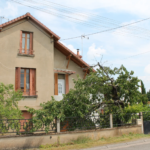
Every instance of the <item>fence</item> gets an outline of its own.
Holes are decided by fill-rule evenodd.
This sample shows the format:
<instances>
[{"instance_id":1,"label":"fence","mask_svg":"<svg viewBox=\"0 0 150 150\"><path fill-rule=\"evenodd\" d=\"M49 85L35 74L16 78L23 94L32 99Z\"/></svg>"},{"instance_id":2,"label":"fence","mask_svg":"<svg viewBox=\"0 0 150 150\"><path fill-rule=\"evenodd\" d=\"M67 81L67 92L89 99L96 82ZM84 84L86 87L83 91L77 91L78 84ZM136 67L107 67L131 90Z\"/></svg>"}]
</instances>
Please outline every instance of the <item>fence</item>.
<instances>
[{"instance_id":1,"label":"fence","mask_svg":"<svg viewBox=\"0 0 150 150\"><path fill-rule=\"evenodd\" d=\"M108 128L110 128L110 119L109 115L96 115L92 116L86 116L82 118L72 117L66 117L64 121L60 122L60 130L61 132L68 131L86 130L93 129Z\"/></svg>"},{"instance_id":2,"label":"fence","mask_svg":"<svg viewBox=\"0 0 150 150\"><path fill-rule=\"evenodd\" d=\"M3 134L14 133L18 135L25 134L31 134L38 132L38 133L43 132L46 130L45 124L40 121L42 120L36 120L36 125L35 122L35 121L31 120L33 119L1 119L0 122L0 133ZM56 120L52 121L49 125L49 132L56 132L57 128L56 130Z\"/></svg>"},{"instance_id":3,"label":"fence","mask_svg":"<svg viewBox=\"0 0 150 150\"><path fill-rule=\"evenodd\" d=\"M113 114L113 127L128 126L132 125L136 125L137 124L137 120L140 119L141 119L142 114L140 113L134 113L130 114L132 113L126 113L128 114L123 114L117 115L119 114Z\"/></svg>"},{"instance_id":4,"label":"fence","mask_svg":"<svg viewBox=\"0 0 150 150\"><path fill-rule=\"evenodd\" d=\"M134 114L133 113L131 114L115 114L105 115L107 114L100 115L86 116L82 118L80 117L67 117L62 121L61 121L58 119L56 119L48 124L44 124L41 120L35 120L37 121L30 119L16 119L0 120L0 134L6 135L10 135L10 133L17 134L17 135L28 134L45 133L43 132L47 131L50 133L57 133L71 131L76 131L91 130L95 130L99 129L108 128L118 127L136 125L138 120L142 118L142 114L138 113Z\"/></svg>"}]
</instances>

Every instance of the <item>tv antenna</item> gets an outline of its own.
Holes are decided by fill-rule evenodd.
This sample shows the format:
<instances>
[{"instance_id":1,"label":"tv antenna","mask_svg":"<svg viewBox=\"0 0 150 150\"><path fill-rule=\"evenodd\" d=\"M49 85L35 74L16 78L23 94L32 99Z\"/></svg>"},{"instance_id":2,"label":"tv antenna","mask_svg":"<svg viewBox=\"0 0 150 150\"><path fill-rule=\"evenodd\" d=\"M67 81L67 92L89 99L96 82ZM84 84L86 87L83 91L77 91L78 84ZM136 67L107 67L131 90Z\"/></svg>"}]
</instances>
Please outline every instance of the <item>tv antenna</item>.
<instances>
[{"instance_id":1,"label":"tv antenna","mask_svg":"<svg viewBox=\"0 0 150 150\"><path fill-rule=\"evenodd\" d=\"M0 16L0 24L2 24L2 20L4 19L9 21L9 19L4 17L5 16Z\"/></svg>"}]
</instances>

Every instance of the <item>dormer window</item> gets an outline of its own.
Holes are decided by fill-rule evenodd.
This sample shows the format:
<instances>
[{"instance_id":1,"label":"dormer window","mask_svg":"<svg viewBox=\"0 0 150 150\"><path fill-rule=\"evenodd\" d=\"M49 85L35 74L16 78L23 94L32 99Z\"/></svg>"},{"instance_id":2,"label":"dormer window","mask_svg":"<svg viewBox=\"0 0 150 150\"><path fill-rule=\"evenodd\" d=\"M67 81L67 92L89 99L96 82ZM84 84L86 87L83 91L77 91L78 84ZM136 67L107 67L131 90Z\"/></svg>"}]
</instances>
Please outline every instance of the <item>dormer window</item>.
<instances>
[{"instance_id":1,"label":"dormer window","mask_svg":"<svg viewBox=\"0 0 150 150\"><path fill-rule=\"evenodd\" d=\"M27 32L21 31L20 44L19 54L24 55L33 55L33 33L29 32Z\"/></svg>"}]
</instances>

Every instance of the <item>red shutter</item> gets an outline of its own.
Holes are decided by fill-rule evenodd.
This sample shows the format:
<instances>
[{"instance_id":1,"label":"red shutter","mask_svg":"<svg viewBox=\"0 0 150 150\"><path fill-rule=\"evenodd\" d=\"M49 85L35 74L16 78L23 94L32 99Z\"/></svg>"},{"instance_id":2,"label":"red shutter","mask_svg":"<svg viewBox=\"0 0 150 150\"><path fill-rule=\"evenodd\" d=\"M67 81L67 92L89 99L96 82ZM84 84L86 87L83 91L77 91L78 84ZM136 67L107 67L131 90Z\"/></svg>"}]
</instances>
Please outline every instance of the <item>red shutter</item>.
<instances>
[{"instance_id":1,"label":"red shutter","mask_svg":"<svg viewBox=\"0 0 150 150\"><path fill-rule=\"evenodd\" d=\"M36 95L36 69L30 69L30 94L31 96Z\"/></svg>"},{"instance_id":2,"label":"red shutter","mask_svg":"<svg viewBox=\"0 0 150 150\"><path fill-rule=\"evenodd\" d=\"M69 75L67 73L65 76L66 88L66 94L69 93Z\"/></svg>"},{"instance_id":3,"label":"red shutter","mask_svg":"<svg viewBox=\"0 0 150 150\"><path fill-rule=\"evenodd\" d=\"M22 53L22 31L20 31L20 46L19 53Z\"/></svg>"},{"instance_id":4,"label":"red shutter","mask_svg":"<svg viewBox=\"0 0 150 150\"><path fill-rule=\"evenodd\" d=\"M58 73L55 73L54 78L55 83L54 87L54 89L55 87L54 92L55 90L54 95L58 95Z\"/></svg>"},{"instance_id":5,"label":"red shutter","mask_svg":"<svg viewBox=\"0 0 150 150\"><path fill-rule=\"evenodd\" d=\"M21 72L21 68L17 67L15 71L15 91L17 91L20 87L20 78L21 74L20 76Z\"/></svg>"},{"instance_id":6,"label":"red shutter","mask_svg":"<svg viewBox=\"0 0 150 150\"><path fill-rule=\"evenodd\" d=\"M30 54L33 55L33 33L30 33Z\"/></svg>"}]
</instances>

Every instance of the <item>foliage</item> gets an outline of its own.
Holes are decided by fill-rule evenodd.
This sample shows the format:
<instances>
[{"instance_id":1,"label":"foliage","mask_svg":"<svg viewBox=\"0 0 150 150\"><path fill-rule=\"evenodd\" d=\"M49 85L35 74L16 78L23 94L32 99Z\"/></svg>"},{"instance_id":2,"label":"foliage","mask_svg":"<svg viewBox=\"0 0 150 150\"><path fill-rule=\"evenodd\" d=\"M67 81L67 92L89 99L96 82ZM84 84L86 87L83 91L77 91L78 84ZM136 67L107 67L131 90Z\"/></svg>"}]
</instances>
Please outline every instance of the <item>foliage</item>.
<instances>
[{"instance_id":1,"label":"foliage","mask_svg":"<svg viewBox=\"0 0 150 150\"><path fill-rule=\"evenodd\" d=\"M75 83L74 89L71 89L68 94L64 95L63 101L58 102L53 99L45 103L41 104L42 110L36 110L29 107L29 111L35 115L34 120L38 119L42 122L44 122L47 127L47 132L49 128L48 124L56 118L56 117L61 119L63 121L65 117L72 116L81 119L92 114L95 112L99 112L99 108L104 107L107 114L111 113L115 113L122 114L126 107L126 109L130 106L132 107L138 103L146 104L148 100L146 95L141 94L139 90L140 86L139 85L140 80L136 77L132 76L135 74L133 71L129 72L127 70L123 65L119 68L115 68L111 69L110 67L105 67L97 63L98 68L95 73L91 70L89 74L84 80L78 77L78 80L74 80L74 85Z\"/></svg>"},{"instance_id":2,"label":"foliage","mask_svg":"<svg viewBox=\"0 0 150 150\"><path fill-rule=\"evenodd\" d=\"M18 107L18 100L19 102L22 98L22 93L19 91L14 91L13 85L9 84L10 85L5 85L2 83L0 83L0 119L19 119L21 116L21 112Z\"/></svg>"},{"instance_id":3,"label":"foliage","mask_svg":"<svg viewBox=\"0 0 150 150\"><path fill-rule=\"evenodd\" d=\"M143 82L141 79L141 86L142 94L146 94L146 90Z\"/></svg>"},{"instance_id":4,"label":"foliage","mask_svg":"<svg viewBox=\"0 0 150 150\"><path fill-rule=\"evenodd\" d=\"M148 101L150 101L150 91L147 92Z\"/></svg>"},{"instance_id":5,"label":"foliage","mask_svg":"<svg viewBox=\"0 0 150 150\"><path fill-rule=\"evenodd\" d=\"M6 126L6 121L3 119L20 119L22 115L22 114L18 107L18 100L19 102L22 98L22 93L19 91L14 91L13 85L9 84L10 85L5 85L2 83L0 83L0 132L5 132L9 127L13 129L18 127L17 122L19 121L13 121L11 120L7 121L8 126Z\"/></svg>"},{"instance_id":6,"label":"foliage","mask_svg":"<svg viewBox=\"0 0 150 150\"><path fill-rule=\"evenodd\" d=\"M29 108L29 112L35 116L32 119L34 125L34 129L31 131L35 131L38 130L38 129L43 127L43 123L45 126L45 132L47 133L51 127L50 128L50 124L52 124L52 128L55 129L56 129L56 125L55 121L56 117L61 119L62 120L64 119L65 115L64 116L63 106L63 102L61 101L59 102L54 100L53 96L52 99L52 100L45 103L41 103L40 105L42 109L37 110L32 108ZM27 106L26 108L28 108Z\"/></svg>"}]
</instances>

